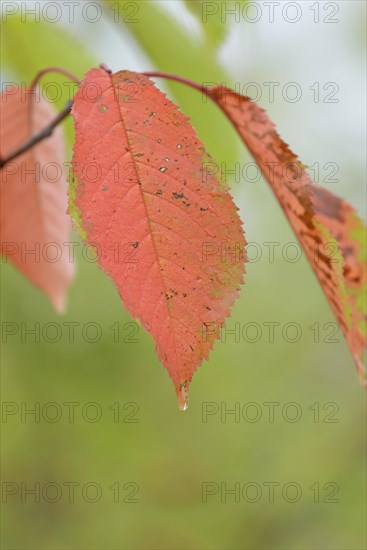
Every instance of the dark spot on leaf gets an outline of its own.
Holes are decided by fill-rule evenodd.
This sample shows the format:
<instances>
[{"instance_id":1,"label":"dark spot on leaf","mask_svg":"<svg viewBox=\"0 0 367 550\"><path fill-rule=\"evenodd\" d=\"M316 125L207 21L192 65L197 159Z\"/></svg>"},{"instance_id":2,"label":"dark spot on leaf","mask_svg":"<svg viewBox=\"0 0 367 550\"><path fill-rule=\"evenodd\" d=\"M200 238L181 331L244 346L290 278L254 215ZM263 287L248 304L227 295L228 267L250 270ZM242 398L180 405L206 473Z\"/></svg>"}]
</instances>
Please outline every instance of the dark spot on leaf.
<instances>
[{"instance_id":1,"label":"dark spot on leaf","mask_svg":"<svg viewBox=\"0 0 367 550\"><path fill-rule=\"evenodd\" d=\"M335 218L342 222L343 220L341 209L341 200L337 197L333 195L325 189L320 188L316 188L312 191L314 199L314 207L316 212L331 218Z\"/></svg>"}]
</instances>

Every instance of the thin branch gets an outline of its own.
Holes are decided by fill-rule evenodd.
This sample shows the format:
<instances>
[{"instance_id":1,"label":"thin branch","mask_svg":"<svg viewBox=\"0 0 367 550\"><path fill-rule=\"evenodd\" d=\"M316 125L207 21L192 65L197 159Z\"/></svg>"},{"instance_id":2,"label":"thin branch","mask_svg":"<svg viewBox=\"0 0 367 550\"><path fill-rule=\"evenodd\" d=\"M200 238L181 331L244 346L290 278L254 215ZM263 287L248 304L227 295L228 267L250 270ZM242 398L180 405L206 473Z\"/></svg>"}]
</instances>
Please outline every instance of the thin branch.
<instances>
[{"instance_id":1,"label":"thin branch","mask_svg":"<svg viewBox=\"0 0 367 550\"><path fill-rule=\"evenodd\" d=\"M5 164L9 163L10 161L24 153L33 147L41 141L51 136L56 126L60 123L70 114L73 102L69 101L66 105L50 123L42 130L29 139L29 140L17 149L4 158L2 160L0 157L0 168L3 168Z\"/></svg>"}]
</instances>

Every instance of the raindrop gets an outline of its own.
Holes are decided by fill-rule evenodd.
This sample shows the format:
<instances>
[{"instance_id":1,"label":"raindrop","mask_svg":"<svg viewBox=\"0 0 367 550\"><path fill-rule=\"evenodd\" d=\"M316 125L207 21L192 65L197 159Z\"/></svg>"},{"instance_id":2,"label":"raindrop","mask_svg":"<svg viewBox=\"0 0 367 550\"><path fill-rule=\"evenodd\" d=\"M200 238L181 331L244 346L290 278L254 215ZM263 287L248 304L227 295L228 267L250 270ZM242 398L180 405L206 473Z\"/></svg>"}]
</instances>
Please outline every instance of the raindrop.
<instances>
[{"instance_id":1,"label":"raindrop","mask_svg":"<svg viewBox=\"0 0 367 550\"><path fill-rule=\"evenodd\" d=\"M185 381L180 383L180 386L178 390L177 389L178 406L180 410L184 411L188 409L189 400L188 391L188 382L186 379Z\"/></svg>"}]
</instances>

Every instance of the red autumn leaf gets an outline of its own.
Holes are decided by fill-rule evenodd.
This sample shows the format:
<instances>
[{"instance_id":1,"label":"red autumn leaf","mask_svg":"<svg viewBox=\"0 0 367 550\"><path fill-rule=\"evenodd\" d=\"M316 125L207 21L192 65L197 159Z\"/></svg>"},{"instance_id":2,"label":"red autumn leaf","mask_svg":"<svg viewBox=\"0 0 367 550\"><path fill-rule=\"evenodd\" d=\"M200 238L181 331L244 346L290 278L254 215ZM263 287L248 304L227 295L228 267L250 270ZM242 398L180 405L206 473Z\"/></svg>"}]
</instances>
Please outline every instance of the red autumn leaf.
<instances>
[{"instance_id":1,"label":"red autumn leaf","mask_svg":"<svg viewBox=\"0 0 367 550\"><path fill-rule=\"evenodd\" d=\"M66 291L74 275L74 266L69 260L67 243L70 239L71 220L67 212L67 187L64 172L64 160L62 131L58 126L51 136L6 164L1 170L1 181L0 192L1 208L0 221L1 251L30 282L45 292L58 312L64 309ZM1 132L0 137L0 155L3 159L26 142L35 134L43 129L55 115L54 109L42 98L42 94L31 94L30 90L7 88L1 96L0 103Z\"/></svg>"},{"instance_id":2,"label":"red autumn leaf","mask_svg":"<svg viewBox=\"0 0 367 550\"><path fill-rule=\"evenodd\" d=\"M319 280L331 307L342 329L355 361L358 372L363 382L365 382L365 373L363 363L366 345L366 243L366 233L364 224L350 205L327 190L316 185L305 171L304 167L277 133L274 125L264 111L247 97L243 97L224 87L218 86L208 89L207 93L230 119L253 156L271 187L303 248L312 267Z\"/></svg>"},{"instance_id":3,"label":"red autumn leaf","mask_svg":"<svg viewBox=\"0 0 367 550\"><path fill-rule=\"evenodd\" d=\"M220 331L211 329L222 324L239 293L239 285L243 281L245 241L236 208L229 193L213 176L204 177L203 164L212 162L185 116L178 109L147 77L126 70L112 75L101 69L89 70L74 100L72 112L75 122L76 139L74 147L73 166L76 182L73 190L75 217L79 218L85 238L96 247L100 264L113 280L127 309L138 318L156 341L158 355L171 376L177 392L180 408L186 408L188 387L195 369L209 353Z\"/></svg>"}]
</instances>

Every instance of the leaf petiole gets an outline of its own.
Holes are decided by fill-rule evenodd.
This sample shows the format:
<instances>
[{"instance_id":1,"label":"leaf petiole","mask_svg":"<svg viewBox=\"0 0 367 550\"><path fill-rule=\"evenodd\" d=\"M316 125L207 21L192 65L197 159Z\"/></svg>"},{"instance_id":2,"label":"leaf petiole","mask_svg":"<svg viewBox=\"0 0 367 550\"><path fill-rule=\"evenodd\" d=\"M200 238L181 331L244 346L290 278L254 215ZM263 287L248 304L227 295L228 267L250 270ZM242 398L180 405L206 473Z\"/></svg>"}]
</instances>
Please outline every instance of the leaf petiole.
<instances>
[{"instance_id":1,"label":"leaf petiole","mask_svg":"<svg viewBox=\"0 0 367 550\"><path fill-rule=\"evenodd\" d=\"M79 85L81 84L81 80L79 79L74 75L66 69L61 68L59 67L53 66L41 70L38 72L32 81L30 85L30 89L33 90L44 75L49 73L52 72L56 72L65 76L69 78Z\"/></svg>"}]
</instances>

